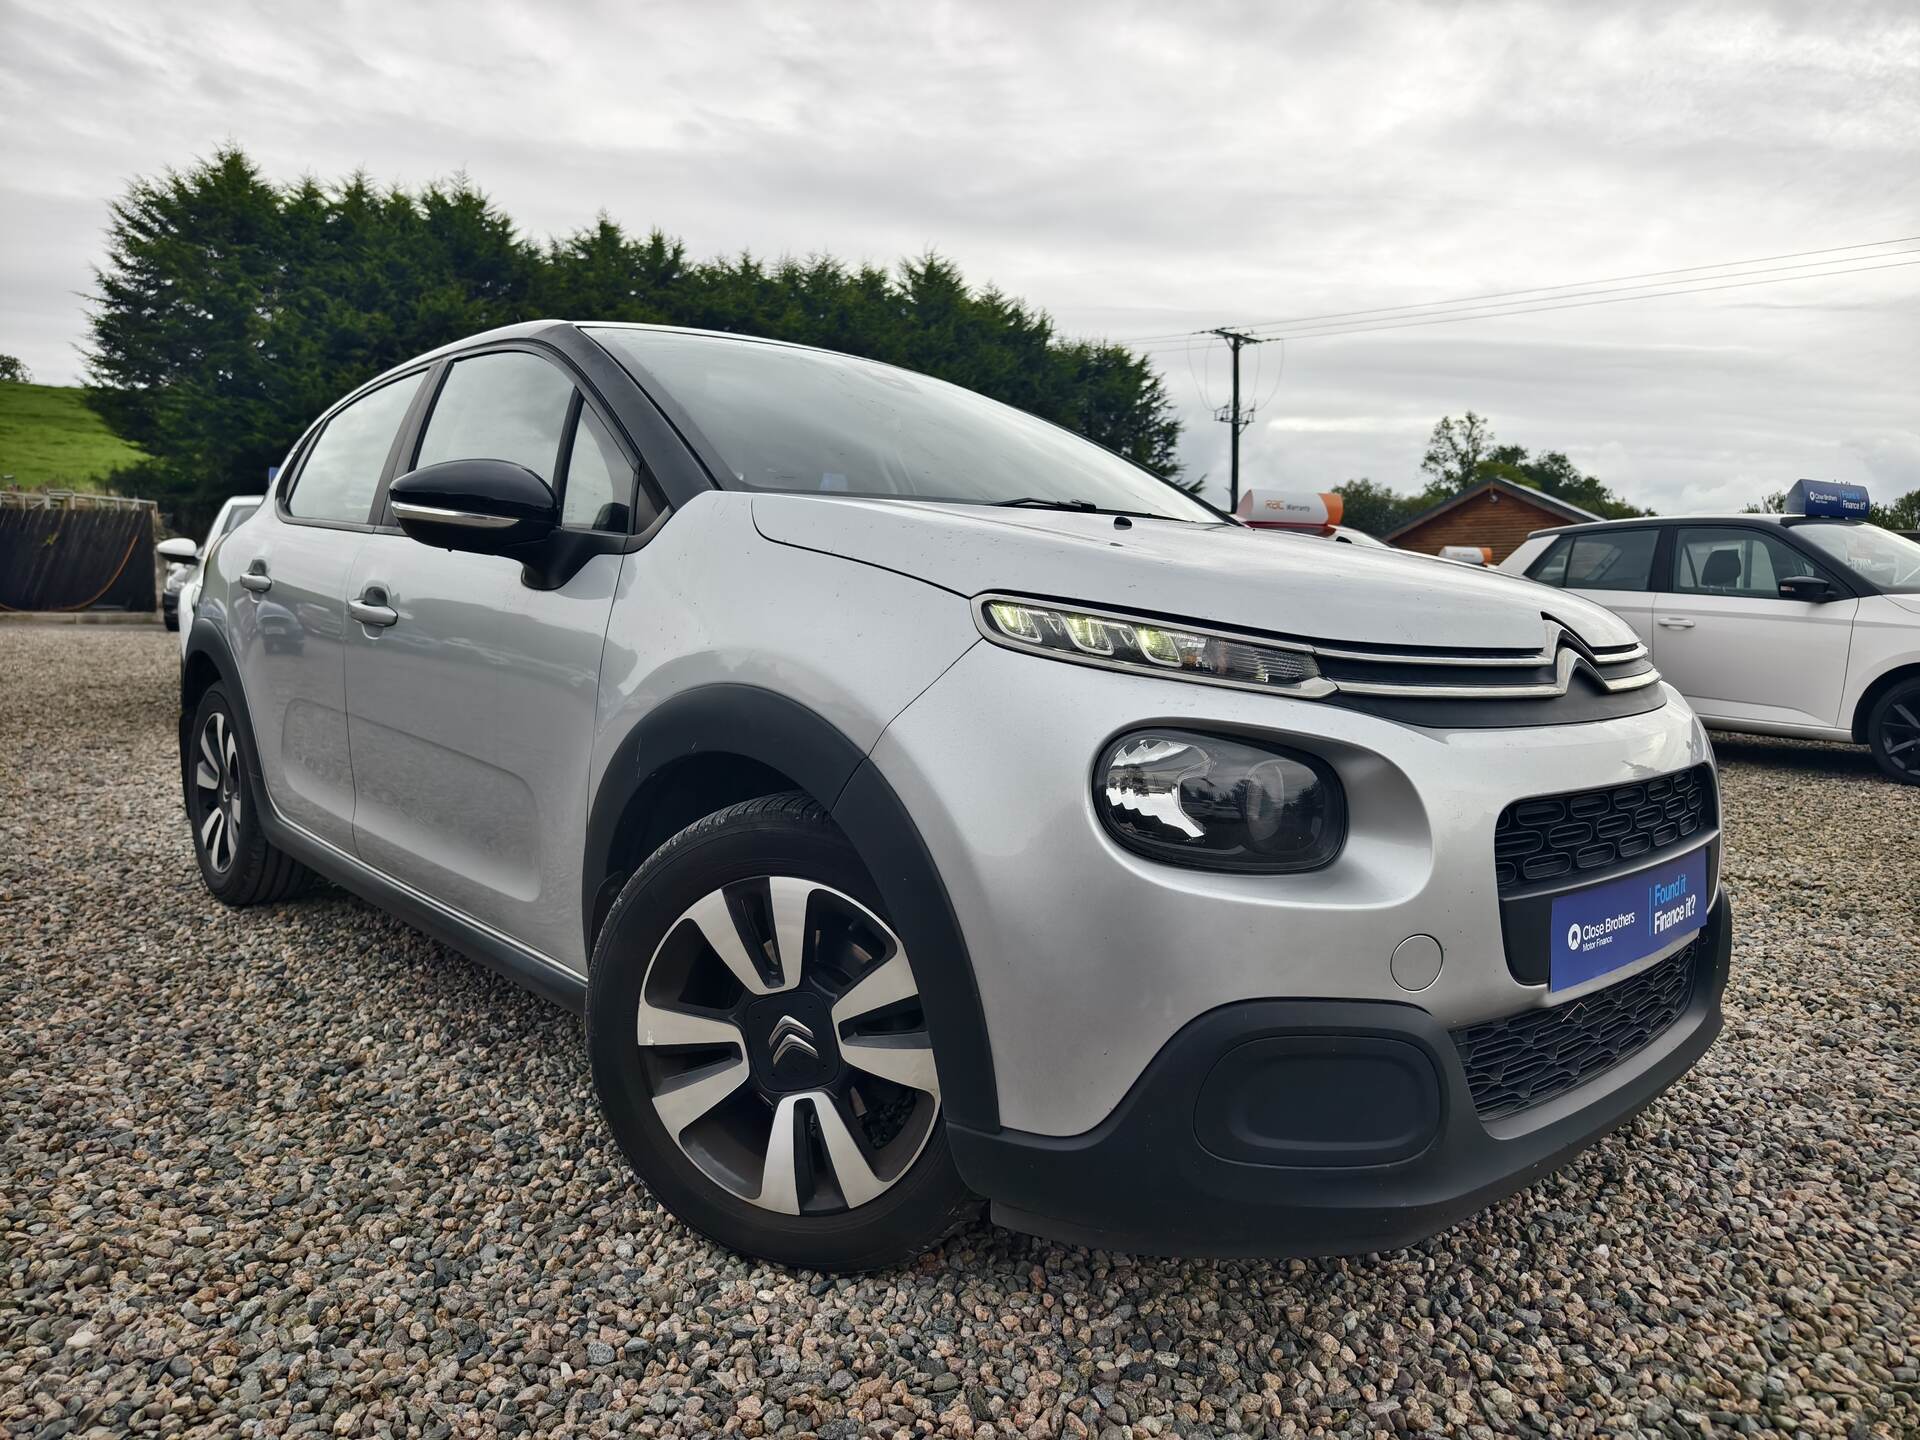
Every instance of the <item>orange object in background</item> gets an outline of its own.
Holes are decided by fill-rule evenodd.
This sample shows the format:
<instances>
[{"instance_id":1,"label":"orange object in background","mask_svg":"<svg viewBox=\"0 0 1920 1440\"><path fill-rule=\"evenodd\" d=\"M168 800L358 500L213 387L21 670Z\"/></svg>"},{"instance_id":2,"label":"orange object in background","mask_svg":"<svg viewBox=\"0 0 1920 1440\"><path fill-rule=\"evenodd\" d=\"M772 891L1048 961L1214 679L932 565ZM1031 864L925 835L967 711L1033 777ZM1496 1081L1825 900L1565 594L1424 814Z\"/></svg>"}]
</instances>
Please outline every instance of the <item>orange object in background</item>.
<instances>
[{"instance_id":1,"label":"orange object in background","mask_svg":"<svg viewBox=\"0 0 1920 1440\"><path fill-rule=\"evenodd\" d=\"M1314 493L1250 490L1242 494L1235 516L1254 527L1296 529L1329 535L1343 517L1343 497L1333 492Z\"/></svg>"}]
</instances>

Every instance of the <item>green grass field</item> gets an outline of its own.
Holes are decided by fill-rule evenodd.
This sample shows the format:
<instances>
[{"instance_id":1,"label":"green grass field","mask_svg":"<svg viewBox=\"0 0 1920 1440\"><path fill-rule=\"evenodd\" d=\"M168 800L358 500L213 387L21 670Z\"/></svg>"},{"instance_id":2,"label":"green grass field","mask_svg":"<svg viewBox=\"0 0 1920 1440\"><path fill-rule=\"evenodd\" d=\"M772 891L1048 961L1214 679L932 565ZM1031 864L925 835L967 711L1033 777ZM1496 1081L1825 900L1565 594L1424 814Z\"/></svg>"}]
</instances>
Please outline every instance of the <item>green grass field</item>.
<instances>
[{"instance_id":1,"label":"green grass field","mask_svg":"<svg viewBox=\"0 0 1920 1440\"><path fill-rule=\"evenodd\" d=\"M0 382L0 478L0 486L15 485L25 489L97 490L108 473L146 458L141 450L117 438L84 402L81 388Z\"/></svg>"}]
</instances>

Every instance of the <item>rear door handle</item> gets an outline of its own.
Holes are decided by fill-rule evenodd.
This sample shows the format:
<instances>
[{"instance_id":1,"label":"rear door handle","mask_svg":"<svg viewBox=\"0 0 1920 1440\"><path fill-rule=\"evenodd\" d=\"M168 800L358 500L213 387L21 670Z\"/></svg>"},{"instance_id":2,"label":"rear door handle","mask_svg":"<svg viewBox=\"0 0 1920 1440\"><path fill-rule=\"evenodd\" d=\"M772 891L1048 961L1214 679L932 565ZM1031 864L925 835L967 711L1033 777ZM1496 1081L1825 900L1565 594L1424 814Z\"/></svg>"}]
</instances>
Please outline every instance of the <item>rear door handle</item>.
<instances>
[{"instance_id":1,"label":"rear door handle","mask_svg":"<svg viewBox=\"0 0 1920 1440\"><path fill-rule=\"evenodd\" d=\"M1663 627L1673 629L1681 629L1694 628L1696 621L1683 617L1668 616L1659 618L1656 623Z\"/></svg>"},{"instance_id":2,"label":"rear door handle","mask_svg":"<svg viewBox=\"0 0 1920 1440\"><path fill-rule=\"evenodd\" d=\"M396 610L386 603L389 597L385 589L381 586L371 585L364 589L360 598L349 601L347 607L351 617L365 626L384 628L396 624L400 616Z\"/></svg>"},{"instance_id":3,"label":"rear door handle","mask_svg":"<svg viewBox=\"0 0 1920 1440\"><path fill-rule=\"evenodd\" d=\"M242 586L255 593L264 593L271 589L272 583L263 560L254 560L248 570L238 577Z\"/></svg>"}]
</instances>

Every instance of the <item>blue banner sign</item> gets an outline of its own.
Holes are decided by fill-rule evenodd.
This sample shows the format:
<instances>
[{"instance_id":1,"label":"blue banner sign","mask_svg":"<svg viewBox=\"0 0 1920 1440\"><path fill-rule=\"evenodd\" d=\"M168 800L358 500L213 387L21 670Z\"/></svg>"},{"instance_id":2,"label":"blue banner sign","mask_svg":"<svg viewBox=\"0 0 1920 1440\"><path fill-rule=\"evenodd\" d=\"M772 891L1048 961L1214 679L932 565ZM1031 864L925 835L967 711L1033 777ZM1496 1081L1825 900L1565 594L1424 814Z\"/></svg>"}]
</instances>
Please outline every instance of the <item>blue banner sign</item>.
<instances>
[{"instance_id":1,"label":"blue banner sign","mask_svg":"<svg viewBox=\"0 0 1920 1440\"><path fill-rule=\"evenodd\" d=\"M1870 498L1864 486L1844 485L1803 479L1796 482L1788 494L1784 513L1826 517L1867 519L1871 512Z\"/></svg>"},{"instance_id":2,"label":"blue banner sign","mask_svg":"<svg viewBox=\"0 0 1920 1440\"><path fill-rule=\"evenodd\" d=\"M1557 897L1552 908L1550 991L1557 992L1576 987L1669 947L1705 926L1708 906L1706 849L1701 849L1630 875Z\"/></svg>"}]
</instances>

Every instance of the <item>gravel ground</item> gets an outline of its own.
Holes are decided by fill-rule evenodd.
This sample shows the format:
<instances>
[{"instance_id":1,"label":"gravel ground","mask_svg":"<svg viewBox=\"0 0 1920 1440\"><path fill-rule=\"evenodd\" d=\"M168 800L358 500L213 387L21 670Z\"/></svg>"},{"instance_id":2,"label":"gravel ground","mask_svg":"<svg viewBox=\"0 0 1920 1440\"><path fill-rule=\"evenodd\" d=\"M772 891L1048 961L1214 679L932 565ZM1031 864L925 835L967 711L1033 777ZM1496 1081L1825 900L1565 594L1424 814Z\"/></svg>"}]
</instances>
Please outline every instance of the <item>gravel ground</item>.
<instances>
[{"instance_id":1,"label":"gravel ground","mask_svg":"<svg viewBox=\"0 0 1920 1440\"><path fill-rule=\"evenodd\" d=\"M1741 906L1728 1032L1697 1069L1638 1121L1550 1180L1418 1248L1362 1260L1282 1263L1137 1261L977 1228L904 1272L840 1281L743 1262L672 1223L631 1180L595 1118L579 1023L336 891L248 914L225 911L202 892L181 818L173 756L174 639L159 632L9 626L0 631L0 993L6 1050L0 1056L0 1426L13 1436L633 1434L1006 1435L1920 1433L1920 1046L1920 793L1881 782L1859 751L1741 740L1721 746L1731 838L1727 874Z\"/></svg>"}]
</instances>

